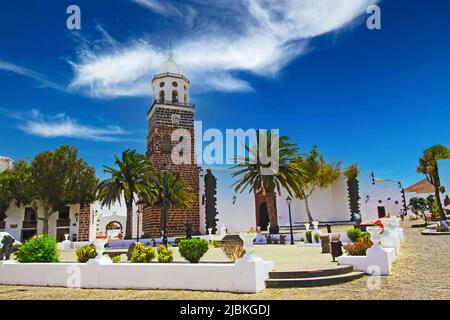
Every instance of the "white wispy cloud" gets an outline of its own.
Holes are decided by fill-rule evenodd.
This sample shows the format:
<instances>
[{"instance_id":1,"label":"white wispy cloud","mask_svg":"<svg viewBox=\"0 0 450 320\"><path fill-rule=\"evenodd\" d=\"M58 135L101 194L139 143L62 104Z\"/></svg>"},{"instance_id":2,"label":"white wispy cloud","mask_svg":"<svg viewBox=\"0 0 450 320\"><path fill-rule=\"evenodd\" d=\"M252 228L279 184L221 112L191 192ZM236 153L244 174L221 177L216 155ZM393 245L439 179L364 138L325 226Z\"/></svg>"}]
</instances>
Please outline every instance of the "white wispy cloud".
<instances>
[{"instance_id":1,"label":"white wispy cloud","mask_svg":"<svg viewBox=\"0 0 450 320\"><path fill-rule=\"evenodd\" d=\"M9 62L0 60L0 71L3 71L12 73L29 78L35 80L41 84L41 86L50 88L62 91L65 90L64 87L53 82L48 80L44 75L19 65L10 63Z\"/></svg>"},{"instance_id":2,"label":"white wispy cloud","mask_svg":"<svg viewBox=\"0 0 450 320\"><path fill-rule=\"evenodd\" d=\"M70 117L63 113L61 113L54 115L44 115L38 109L33 109L28 112L13 112L2 109L0 111L6 115L19 121L18 128L27 134L34 135L46 138L54 138L61 137L82 139L85 140L111 142L127 140L122 137L128 133L118 126L96 127L80 124L77 120Z\"/></svg>"},{"instance_id":3,"label":"white wispy cloud","mask_svg":"<svg viewBox=\"0 0 450 320\"><path fill-rule=\"evenodd\" d=\"M140 5L157 13L164 15L181 15L181 13L178 8L174 6L167 1L151 0L130 0Z\"/></svg>"},{"instance_id":4,"label":"white wispy cloud","mask_svg":"<svg viewBox=\"0 0 450 320\"><path fill-rule=\"evenodd\" d=\"M379 0L281 0L277 1L263 0L248 0L241 2L191 0L187 3L196 3L198 26L185 32L177 39L175 49L175 59L183 68L193 83L193 90L244 91L253 91L251 84L238 76L239 72L248 72L262 76L274 76L295 58L307 52L309 39L340 29L365 12L368 6ZM158 68L166 59L167 53L150 41L138 40L121 46L99 50L83 50L73 63L75 75L70 88L85 90L93 97L109 97L147 95L151 94L149 82ZM131 0L167 17L169 12L175 13L178 9L169 2L153 0Z\"/></svg>"}]
</instances>

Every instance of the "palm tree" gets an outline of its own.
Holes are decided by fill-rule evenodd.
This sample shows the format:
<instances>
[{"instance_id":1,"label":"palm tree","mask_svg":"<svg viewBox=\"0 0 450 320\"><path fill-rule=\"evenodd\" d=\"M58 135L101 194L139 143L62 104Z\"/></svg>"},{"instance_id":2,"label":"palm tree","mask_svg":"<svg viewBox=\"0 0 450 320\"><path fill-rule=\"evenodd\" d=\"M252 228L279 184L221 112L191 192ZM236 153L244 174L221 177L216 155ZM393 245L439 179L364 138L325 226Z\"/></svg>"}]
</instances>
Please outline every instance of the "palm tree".
<instances>
[{"instance_id":1,"label":"palm tree","mask_svg":"<svg viewBox=\"0 0 450 320\"><path fill-rule=\"evenodd\" d=\"M167 209L184 208L189 208L192 206L194 197L191 192L191 187L178 177L175 173L163 172L157 174L154 180L150 182L149 187L145 189L141 195L142 201L148 205L156 206L162 209L161 219L163 232L163 244L167 246Z\"/></svg>"},{"instance_id":2,"label":"palm tree","mask_svg":"<svg viewBox=\"0 0 450 320\"><path fill-rule=\"evenodd\" d=\"M158 173L150 184L149 187L144 190L142 194L147 204L163 208L164 202L164 188L165 190L166 196L165 200L166 204L169 209L182 208L190 208L193 203L193 197L191 191L191 187L184 182L183 180L179 179L177 175L173 173Z\"/></svg>"},{"instance_id":3,"label":"palm tree","mask_svg":"<svg viewBox=\"0 0 450 320\"><path fill-rule=\"evenodd\" d=\"M122 152L121 160L115 155L115 163L117 169L106 166L104 166L104 172L111 174L111 178L101 181L98 187L98 198L103 206L107 205L108 207L117 202L121 203L122 196L124 197L127 211L127 217L125 235L125 239L132 239L132 231L133 203L137 203L137 198L140 194L147 193L151 185L150 181L155 175L155 169L149 161L144 155L138 153L134 150L126 150Z\"/></svg>"},{"instance_id":4,"label":"palm tree","mask_svg":"<svg viewBox=\"0 0 450 320\"><path fill-rule=\"evenodd\" d=\"M296 185L295 181L301 176L301 172L291 164L297 153L296 144L288 142L289 138L285 136L280 137L273 135L269 132L266 137L260 135L260 131L256 132L256 143L251 147L245 144L245 149L249 156L239 156L235 158L237 164L229 169L236 170L232 173L232 177L240 177L233 185L235 192L242 192L246 189L256 193L261 191L267 200L267 207L270 224L270 233L279 233L279 229L275 202L270 200L275 198L276 192L281 196L281 187L285 188L290 196ZM275 160L278 156L278 164L273 167L273 162L267 163L261 156L263 152L267 152L268 157Z\"/></svg>"}]
</instances>

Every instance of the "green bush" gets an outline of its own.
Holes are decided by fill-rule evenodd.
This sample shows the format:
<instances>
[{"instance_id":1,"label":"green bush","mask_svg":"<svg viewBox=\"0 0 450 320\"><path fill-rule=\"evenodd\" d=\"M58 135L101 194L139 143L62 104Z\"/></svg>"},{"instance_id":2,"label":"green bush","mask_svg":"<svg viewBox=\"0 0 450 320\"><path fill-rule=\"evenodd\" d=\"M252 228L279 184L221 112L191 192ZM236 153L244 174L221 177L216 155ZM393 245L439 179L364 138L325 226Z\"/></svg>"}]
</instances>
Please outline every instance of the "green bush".
<instances>
[{"instance_id":1,"label":"green bush","mask_svg":"<svg viewBox=\"0 0 450 320\"><path fill-rule=\"evenodd\" d=\"M45 235L40 235L34 237L23 243L15 254L18 261L22 263L33 263L44 262L50 263L59 262L59 252L57 248L56 240Z\"/></svg>"},{"instance_id":2,"label":"green bush","mask_svg":"<svg viewBox=\"0 0 450 320\"><path fill-rule=\"evenodd\" d=\"M142 244L140 243L136 243L130 259L131 263L149 263L157 256L153 247L146 247Z\"/></svg>"},{"instance_id":3,"label":"green bush","mask_svg":"<svg viewBox=\"0 0 450 320\"><path fill-rule=\"evenodd\" d=\"M349 239L350 239L354 242L356 242L360 237L362 233L361 229L357 228L352 228L347 231L347 235Z\"/></svg>"},{"instance_id":4,"label":"green bush","mask_svg":"<svg viewBox=\"0 0 450 320\"><path fill-rule=\"evenodd\" d=\"M370 240L371 238L371 236L369 232L365 231L366 232L362 232L359 238L360 239Z\"/></svg>"},{"instance_id":5,"label":"green bush","mask_svg":"<svg viewBox=\"0 0 450 320\"><path fill-rule=\"evenodd\" d=\"M316 243L319 243L320 241L320 237L318 233L314 234L314 239Z\"/></svg>"},{"instance_id":6,"label":"green bush","mask_svg":"<svg viewBox=\"0 0 450 320\"><path fill-rule=\"evenodd\" d=\"M307 243L312 243L312 231L308 231L310 230L306 231L306 235Z\"/></svg>"},{"instance_id":7,"label":"green bush","mask_svg":"<svg viewBox=\"0 0 450 320\"><path fill-rule=\"evenodd\" d=\"M173 262L173 254L172 250L165 246L164 245L160 245L157 249L158 257L158 262L161 263L169 263Z\"/></svg>"},{"instance_id":8,"label":"green bush","mask_svg":"<svg viewBox=\"0 0 450 320\"><path fill-rule=\"evenodd\" d=\"M121 256L119 255L114 256L112 257L112 261L113 263L117 263L121 261Z\"/></svg>"},{"instance_id":9,"label":"green bush","mask_svg":"<svg viewBox=\"0 0 450 320\"><path fill-rule=\"evenodd\" d=\"M87 262L88 260L93 259L98 255L96 251L96 249L94 245L86 245L77 249L76 252L78 262L83 263Z\"/></svg>"},{"instance_id":10,"label":"green bush","mask_svg":"<svg viewBox=\"0 0 450 320\"><path fill-rule=\"evenodd\" d=\"M192 239L187 239L180 241L179 250L181 256L187 260L192 263L198 263L201 258L208 250L208 241L198 238L190 238Z\"/></svg>"}]
</instances>

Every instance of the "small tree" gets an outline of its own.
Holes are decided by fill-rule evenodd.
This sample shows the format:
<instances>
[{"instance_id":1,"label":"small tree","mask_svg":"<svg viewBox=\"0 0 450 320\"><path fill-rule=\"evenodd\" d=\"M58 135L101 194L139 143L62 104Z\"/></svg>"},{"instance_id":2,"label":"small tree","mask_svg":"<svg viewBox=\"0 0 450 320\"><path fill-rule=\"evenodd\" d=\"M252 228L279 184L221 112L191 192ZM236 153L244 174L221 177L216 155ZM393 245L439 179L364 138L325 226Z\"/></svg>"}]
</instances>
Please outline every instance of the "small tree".
<instances>
[{"instance_id":1,"label":"small tree","mask_svg":"<svg viewBox=\"0 0 450 320\"><path fill-rule=\"evenodd\" d=\"M297 188L295 189L297 198L304 200L308 218L311 223L314 219L309 206L309 198L316 189L323 189L327 188L337 180L340 174L340 163L334 164L325 162L324 158L321 153L317 150L317 146L314 146L310 151L310 153L304 158L300 155L295 158L294 163L298 170L304 174L298 179Z\"/></svg>"},{"instance_id":2,"label":"small tree","mask_svg":"<svg viewBox=\"0 0 450 320\"><path fill-rule=\"evenodd\" d=\"M450 159L450 150L448 147L441 145L436 145L429 148L424 151L422 156L419 160L419 165L417 169L417 172L425 174L428 181L434 186L437 209L440 216L441 220L447 220L441 201L440 194L441 184L438 166L438 160Z\"/></svg>"},{"instance_id":3,"label":"small tree","mask_svg":"<svg viewBox=\"0 0 450 320\"><path fill-rule=\"evenodd\" d=\"M95 200L95 195L96 187L98 182L93 168L88 166L84 160L78 158L78 149L71 147L65 145L58 148L54 151L46 151L37 155L31 164L31 176L29 176L28 168L25 165L19 172L22 176L24 180L20 180L18 191L19 201L23 204L31 203L42 206L43 210L43 217L38 216L37 219L43 221L43 233L48 235L48 222L52 214L65 207L72 204L80 204L81 207ZM31 183L31 189L24 186L24 182Z\"/></svg>"},{"instance_id":4,"label":"small tree","mask_svg":"<svg viewBox=\"0 0 450 320\"><path fill-rule=\"evenodd\" d=\"M427 214L426 214L429 208L427 201L427 200L424 199L419 197L415 197L410 199L409 205L409 209L414 213L417 215L421 216L424 221L425 221L425 225L428 225L428 219Z\"/></svg>"}]
</instances>

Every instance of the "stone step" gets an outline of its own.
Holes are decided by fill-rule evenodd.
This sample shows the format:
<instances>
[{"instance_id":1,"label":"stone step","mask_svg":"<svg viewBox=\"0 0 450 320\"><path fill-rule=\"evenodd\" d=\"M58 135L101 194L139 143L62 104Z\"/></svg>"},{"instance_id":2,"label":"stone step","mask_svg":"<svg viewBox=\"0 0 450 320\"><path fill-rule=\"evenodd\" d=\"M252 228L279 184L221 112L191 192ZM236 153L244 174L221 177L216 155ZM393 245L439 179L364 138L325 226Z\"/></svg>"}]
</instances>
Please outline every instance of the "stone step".
<instances>
[{"instance_id":1,"label":"stone step","mask_svg":"<svg viewBox=\"0 0 450 320\"><path fill-rule=\"evenodd\" d=\"M353 271L353 266L349 265L345 265L341 266L338 266L334 268L325 269L319 270L313 270L291 271L274 271L269 273L269 279L282 279L305 278L311 278L338 275L349 273Z\"/></svg>"},{"instance_id":2,"label":"stone step","mask_svg":"<svg viewBox=\"0 0 450 320\"><path fill-rule=\"evenodd\" d=\"M266 288L298 288L313 287L333 285L339 284L355 280L363 277L365 273L361 272L351 272L344 274L320 277L309 278L275 279L270 279L266 280Z\"/></svg>"}]
</instances>

